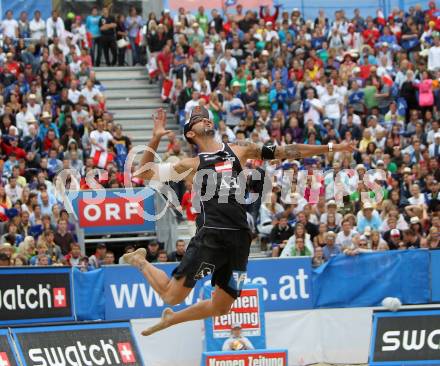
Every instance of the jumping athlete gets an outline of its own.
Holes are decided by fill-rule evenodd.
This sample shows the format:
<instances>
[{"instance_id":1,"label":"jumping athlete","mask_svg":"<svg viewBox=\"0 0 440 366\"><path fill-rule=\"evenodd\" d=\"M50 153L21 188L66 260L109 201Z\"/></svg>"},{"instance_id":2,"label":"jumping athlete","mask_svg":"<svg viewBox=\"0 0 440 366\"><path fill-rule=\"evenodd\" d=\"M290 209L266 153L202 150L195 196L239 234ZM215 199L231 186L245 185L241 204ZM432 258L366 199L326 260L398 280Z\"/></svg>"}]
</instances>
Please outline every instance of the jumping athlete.
<instances>
[{"instance_id":1,"label":"jumping athlete","mask_svg":"<svg viewBox=\"0 0 440 366\"><path fill-rule=\"evenodd\" d=\"M261 146L251 143L246 145L224 144L216 142L214 124L210 119L208 111L203 107L198 106L193 109L189 120L184 127L184 135L188 142L197 146L200 152L197 157L183 159L175 163L154 163L154 156L162 137L170 133L166 128L166 114L162 109L158 110L154 120L153 136L141 160L141 168L134 175L139 178L164 182L180 180L186 175L185 179L194 179L194 187L200 186L200 194L208 196L207 191L212 190L209 198L200 200L201 210L197 217L197 232L190 242L182 260L169 279L166 273L153 265L146 260L146 251L143 247L134 252L124 255L125 262L135 266L142 272L149 283L167 304L176 305L182 302L188 295L198 280L212 273L212 285L216 287L211 299L199 302L183 310L175 312L168 308L163 311L161 321L141 333L146 336L179 323L227 314L235 300L239 295L245 277L251 241L251 236L244 207L235 196L240 186L238 179L244 165L248 159L260 159L271 160L296 159L334 152L353 152L354 146L347 144L331 144L320 146L296 144L281 146Z\"/></svg>"}]
</instances>

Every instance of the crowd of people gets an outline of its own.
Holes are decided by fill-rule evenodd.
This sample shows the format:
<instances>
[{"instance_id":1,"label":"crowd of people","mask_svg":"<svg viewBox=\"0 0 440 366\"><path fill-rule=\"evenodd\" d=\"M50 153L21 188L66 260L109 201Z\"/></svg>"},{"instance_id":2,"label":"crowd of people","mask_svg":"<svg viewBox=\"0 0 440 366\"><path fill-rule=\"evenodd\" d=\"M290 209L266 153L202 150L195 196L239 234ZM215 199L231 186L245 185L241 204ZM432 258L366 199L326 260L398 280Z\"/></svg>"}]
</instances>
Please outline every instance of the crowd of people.
<instances>
[{"instance_id":1,"label":"crowd of people","mask_svg":"<svg viewBox=\"0 0 440 366\"><path fill-rule=\"evenodd\" d=\"M272 9L263 5L258 11L246 10L240 5L225 9L223 14L214 8L208 15L202 6L195 12L180 8L173 18L166 9L159 18L152 14L148 18L146 39L151 57L148 66L150 77L160 80L163 100L170 105L182 126L196 105L206 106L216 126L217 141L226 143L249 142L279 146L292 143L321 144L344 141L356 143L355 154L337 153L300 160L277 162L248 161L247 166L270 175L273 185L270 199L248 204L249 221L261 243L261 248L275 256L312 256L316 266L339 254L354 255L365 252L417 248L435 248L439 246L440 224L439 214L440 144L439 114L440 98L440 10L432 0L426 10L417 4L406 12L396 8L386 17L380 9L375 16L363 16L359 9L348 15L342 9L330 15L321 10L315 19L305 19L298 8L285 12L281 5ZM333 169L334 176L348 168L359 178L355 190L344 192L344 197L334 197L334 191L324 175ZM261 193L263 183L248 179L249 192ZM189 219L193 221L188 200L184 200ZM372 169L383 170L383 176L379 173L370 174ZM183 193L186 189L183 185L175 191ZM181 158L180 147L174 157Z\"/></svg>"},{"instance_id":2,"label":"crowd of people","mask_svg":"<svg viewBox=\"0 0 440 366\"><path fill-rule=\"evenodd\" d=\"M111 248L101 243L90 258L81 253L73 223L55 193L53 178L62 169L72 168L82 173L81 189L89 188L83 176L95 167L107 168L109 177L100 183L109 188L123 187L122 167L132 143L107 110L104 89L95 75L94 68L100 65L103 53L107 65L125 65L128 49L134 65L145 60L150 80L158 84L163 98L182 127L196 105L206 106L216 126L217 140L227 143L248 141L260 144L282 145L292 143L319 144L346 141L356 143L355 154L338 153L306 159L278 162L248 161L247 166L270 176L273 186L269 198L247 204L249 222L262 250L273 256L312 256L316 267L338 254L354 255L364 252L418 248L438 248L440 236L439 194L440 122L440 10L432 0L427 9L415 5L406 12L397 8L386 16L379 9L375 16L364 16L357 8L352 15L340 10L330 15L321 10L315 19L305 19L298 8L286 12L282 6L245 11L240 4L207 13L202 6L195 12L180 8L174 16L166 9L159 15L151 13L145 20L134 6L128 15L113 15L110 8L93 8L92 13L84 16L69 13L62 19L55 10L46 21L37 10L30 21L24 11L18 16L7 10L0 26L3 42L0 51L0 111L2 184L0 188L0 211L1 227L0 265L25 265L68 264L91 268L118 262ZM338 198L317 170L338 172L351 168L359 178L356 189ZM172 239L171 246L156 241L146 244L150 261L180 260L185 250L184 241ZM172 183L190 227L194 231L195 214L191 204L191 183ZM177 135L171 135L164 161L175 161L195 152ZM262 193L262 182L248 179L249 193ZM384 176L369 173L371 169L383 170ZM298 182L299 173L305 173L305 183ZM317 195L313 194L316 184L321 185ZM303 183L306 190L296 190ZM372 191L373 182L380 188Z\"/></svg>"}]
</instances>

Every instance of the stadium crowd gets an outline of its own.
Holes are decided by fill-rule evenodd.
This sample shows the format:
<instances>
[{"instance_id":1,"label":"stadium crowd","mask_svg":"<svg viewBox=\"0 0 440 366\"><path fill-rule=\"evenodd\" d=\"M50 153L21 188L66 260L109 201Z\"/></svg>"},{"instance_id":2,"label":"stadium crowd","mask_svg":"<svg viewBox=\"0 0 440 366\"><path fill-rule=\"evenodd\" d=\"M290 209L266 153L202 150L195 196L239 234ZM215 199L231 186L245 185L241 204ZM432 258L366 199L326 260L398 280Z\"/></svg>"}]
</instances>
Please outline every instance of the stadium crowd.
<instances>
[{"instance_id":1,"label":"stadium crowd","mask_svg":"<svg viewBox=\"0 0 440 366\"><path fill-rule=\"evenodd\" d=\"M81 188L86 190L85 174L95 167L104 167L110 172L107 180L99 182L109 188L121 187L123 182L122 166L132 143L107 111L103 88L92 69L100 65L103 52L107 65L124 65L127 51L131 52L133 65L143 61L142 49L146 46L148 58L147 68L151 81L159 83L162 97L182 127L195 105L206 105L216 126L218 140L231 143L246 140L259 144L281 145L291 143L324 144L330 142L355 141L355 154L337 153L295 161L274 162L250 161L246 165L270 176L273 184L269 200L258 200L247 205L249 222L263 250L274 256L312 256L316 267L341 252L351 256L364 252L418 248L438 248L440 236L439 194L440 122L440 11L433 0L427 10L415 5L407 12L395 8L386 18L379 9L375 17L364 17L358 9L351 15L341 10L331 15L321 11L315 19L304 19L299 9L285 11L279 6L245 11L240 5L207 14L202 6L195 13L181 8L173 17L167 9L159 16L153 13L144 20L133 7L129 14L114 16L108 8L94 10L84 16L69 14L63 19L54 11L49 19L43 20L38 10L31 21L24 11L16 20L9 10L0 24L3 41L0 51L1 85L0 112L2 185L0 189L0 211L1 226L0 265L41 265L56 264L79 265L86 269L116 262L114 254L105 244L99 244L91 257L85 257L76 241L76 231L68 213L56 197L53 179L61 169L72 168L82 173ZM351 168L359 175L359 182L351 175L345 175L358 186L343 197L335 197L328 181L314 169L336 173ZM175 251L167 253L156 240L148 243L148 261L181 260L186 244L178 239ZM182 140L172 134L164 160L179 159L196 152ZM191 203L191 183L173 184L191 227L195 218ZM262 193L262 182L248 179L249 193ZM383 170L385 174L371 173L371 169ZM302 183L306 189L296 191Z\"/></svg>"}]
</instances>

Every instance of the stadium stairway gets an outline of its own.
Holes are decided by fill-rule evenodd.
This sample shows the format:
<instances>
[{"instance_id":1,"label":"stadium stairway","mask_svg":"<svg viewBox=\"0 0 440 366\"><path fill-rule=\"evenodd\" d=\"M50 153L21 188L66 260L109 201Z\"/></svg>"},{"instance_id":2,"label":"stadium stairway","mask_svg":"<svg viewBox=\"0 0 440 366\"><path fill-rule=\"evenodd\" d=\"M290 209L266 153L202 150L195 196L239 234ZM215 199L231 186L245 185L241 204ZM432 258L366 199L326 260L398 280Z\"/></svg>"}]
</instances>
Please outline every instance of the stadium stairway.
<instances>
[{"instance_id":1,"label":"stadium stairway","mask_svg":"<svg viewBox=\"0 0 440 366\"><path fill-rule=\"evenodd\" d=\"M121 124L127 136L131 138L134 146L146 144L151 139L153 125L151 116L157 108L162 107L167 108L167 105L163 104L160 97L160 92L157 85L150 84L145 67L101 67L96 69L96 73L97 79L101 82L105 89L104 94L106 98L108 111L113 113L115 122ZM178 133L180 128L175 122L173 115L168 114L168 128ZM159 154L165 152L167 141L163 141L160 145L158 150Z\"/></svg>"}]
</instances>

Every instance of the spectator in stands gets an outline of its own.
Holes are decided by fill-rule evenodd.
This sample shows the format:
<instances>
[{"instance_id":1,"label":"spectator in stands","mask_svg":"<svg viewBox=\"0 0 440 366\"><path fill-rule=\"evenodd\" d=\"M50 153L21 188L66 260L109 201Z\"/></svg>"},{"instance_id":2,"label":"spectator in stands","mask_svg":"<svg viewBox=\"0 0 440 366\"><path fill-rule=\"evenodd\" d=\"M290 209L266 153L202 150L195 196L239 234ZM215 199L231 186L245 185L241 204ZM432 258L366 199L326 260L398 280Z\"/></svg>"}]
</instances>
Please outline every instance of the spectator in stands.
<instances>
[{"instance_id":1,"label":"spectator in stands","mask_svg":"<svg viewBox=\"0 0 440 366\"><path fill-rule=\"evenodd\" d=\"M80 261L82 257L81 252L81 248L79 244L74 242L73 241L70 245L70 252L64 257L67 262L68 265L77 267L80 266Z\"/></svg>"},{"instance_id":2,"label":"spectator in stands","mask_svg":"<svg viewBox=\"0 0 440 366\"><path fill-rule=\"evenodd\" d=\"M61 218L58 221L58 225L56 233L55 231L54 239L55 243L61 248L61 251L63 255L67 255L69 251L71 248L70 246L72 242L75 242L75 239L71 232L68 229L68 221L65 219Z\"/></svg>"},{"instance_id":3,"label":"spectator in stands","mask_svg":"<svg viewBox=\"0 0 440 366\"><path fill-rule=\"evenodd\" d=\"M294 234L294 230L288 222L287 217L281 217L278 221L276 225L272 229L269 238L269 242L271 243L272 249L272 257L278 257L286 245L289 238Z\"/></svg>"},{"instance_id":4,"label":"spectator in stands","mask_svg":"<svg viewBox=\"0 0 440 366\"><path fill-rule=\"evenodd\" d=\"M164 250L160 250L158 251L157 262L159 263L163 263L168 262L168 256L166 251Z\"/></svg>"},{"instance_id":5,"label":"spectator in stands","mask_svg":"<svg viewBox=\"0 0 440 366\"><path fill-rule=\"evenodd\" d=\"M101 33L98 46L98 54L96 62L96 66L99 67L101 62L102 52L104 52L105 61L108 66L115 66L117 61L116 31L117 25L116 20L113 15L110 14L108 6L104 6L102 10L102 15L99 20L100 33ZM110 50L112 54L112 61L110 61L109 52Z\"/></svg>"},{"instance_id":6,"label":"spectator in stands","mask_svg":"<svg viewBox=\"0 0 440 366\"><path fill-rule=\"evenodd\" d=\"M113 252L108 250L107 250L104 258L103 265L114 265L115 263L115 256Z\"/></svg>"},{"instance_id":7,"label":"spectator in stands","mask_svg":"<svg viewBox=\"0 0 440 366\"><path fill-rule=\"evenodd\" d=\"M176 250L171 253L170 254L168 257L168 261L173 262L180 262L182 259L186 251L186 245L184 240L177 240L176 243Z\"/></svg>"},{"instance_id":8,"label":"spectator in stands","mask_svg":"<svg viewBox=\"0 0 440 366\"><path fill-rule=\"evenodd\" d=\"M104 243L98 243L96 247L95 255L94 253L88 260L88 265L89 265L96 269L100 268L104 263L105 256L107 251L107 245Z\"/></svg>"},{"instance_id":9,"label":"spectator in stands","mask_svg":"<svg viewBox=\"0 0 440 366\"><path fill-rule=\"evenodd\" d=\"M327 261L332 257L337 255L341 253L341 250L335 243L336 236L334 232L330 231L328 231L326 235L326 243L324 247L323 248L323 254L325 261Z\"/></svg>"},{"instance_id":10,"label":"spectator in stands","mask_svg":"<svg viewBox=\"0 0 440 366\"><path fill-rule=\"evenodd\" d=\"M0 267L7 267L11 266L11 261L10 257L6 254L4 253L0 253Z\"/></svg>"},{"instance_id":11,"label":"spectator in stands","mask_svg":"<svg viewBox=\"0 0 440 366\"><path fill-rule=\"evenodd\" d=\"M133 245L129 245L124 248L124 254L133 252L135 251L135 247ZM122 264L126 264L123 258L123 256L121 256L118 263L122 265Z\"/></svg>"},{"instance_id":12,"label":"spectator in stands","mask_svg":"<svg viewBox=\"0 0 440 366\"><path fill-rule=\"evenodd\" d=\"M158 243L155 241L150 241L147 246L147 261L151 263L156 262L157 262L160 248Z\"/></svg>"}]
</instances>

